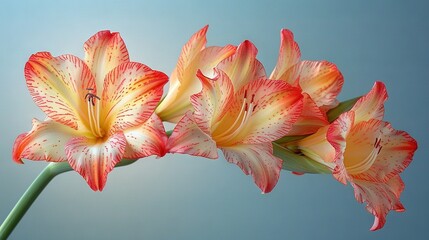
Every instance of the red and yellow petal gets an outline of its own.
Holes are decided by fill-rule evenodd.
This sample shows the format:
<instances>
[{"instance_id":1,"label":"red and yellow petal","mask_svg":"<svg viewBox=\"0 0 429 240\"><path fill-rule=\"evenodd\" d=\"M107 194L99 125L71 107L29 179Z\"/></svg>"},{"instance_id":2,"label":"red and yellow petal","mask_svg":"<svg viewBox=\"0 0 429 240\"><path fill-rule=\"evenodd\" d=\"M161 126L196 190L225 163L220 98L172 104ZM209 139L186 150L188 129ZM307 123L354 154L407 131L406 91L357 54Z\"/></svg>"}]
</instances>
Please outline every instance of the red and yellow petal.
<instances>
[{"instance_id":1,"label":"red and yellow petal","mask_svg":"<svg viewBox=\"0 0 429 240\"><path fill-rule=\"evenodd\" d=\"M359 180L353 180L352 185L354 189L355 193L356 200L360 203L367 203L366 208L370 213L374 215L374 223L370 230L373 231L381 229L384 225L386 221L386 217L389 211L392 210L399 212L406 211L399 199L402 192L404 188L404 184L399 175L397 175L386 182L374 182Z\"/></svg>"},{"instance_id":2,"label":"red and yellow petal","mask_svg":"<svg viewBox=\"0 0 429 240\"><path fill-rule=\"evenodd\" d=\"M40 52L31 56L25 66L25 75L27 86L34 101L45 113L50 118L60 123L75 129L84 127L87 120L87 116L85 96L88 92L87 88L96 90L94 78L86 64L77 57L70 55L64 55L57 57L53 57L49 52Z\"/></svg>"},{"instance_id":3,"label":"red and yellow petal","mask_svg":"<svg viewBox=\"0 0 429 240\"><path fill-rule=\"evenodd\" d=\"M176 68L171 75L170 80L170 84L168 92L165 97L156 109L156 113L160 116L162 120L176 123L182 118L186 111L191 110L192 106L190 100L190 96L201 91L201 84L196 75L198 70L200 70L207 76L212 77L214 74L213 69L219 62L233 54L237 50L235 46L229 45L222 47L213 46L205 47L206 41L206 34L208 26L206 26L198 32L194 34L188 42L183 48L177 64Z\"/></svg>"},{"instance_id":4,"label":"red and yellow petal","mask_svg":"<svg viewBox=\"0 0 429 240\"><path fill-rule=\"evenodd\" d=\"M70 166L82 176L87 182L90 187L95 191L102 191L107 180L107 175L111 172L115 165L121 161L127 144L126 138L121 131L110 136L106 141L100 141L97 139L91 139L84 137L79 137L73 138L66 144L65 149L66 155Z\"/></svg>"},{"instance_id":5,"label":"red and yellow petal","mask_svg":"<svg viewBox=\"0 0 429 240\"><path fill-rule=\"evenodd\" d=\"M260 79L250 83L237 92L235 96L236 100L230 107L229 113L224 118L229 118L221 124L227 126L232 125L231 121L235 121L239 114L240 110L244 103L244 95L246 95L249 118L247 123L243 124L243 127L236 136L227 142L232 143L240 142L248 144L253 144L273 141L285 136L289 132L301 113L303 105L302 95L300 89L292 87L288 84L282 81ZM219 131L223 131L219 126Z\"/></svg>"},{"instance_id":6,"label":"red and yellow petal","mask_svg":"<svg viewBox=\"0 0 429 240\"><path fill-rule=\"evenodd\" d=\"M373 119L382 120L384 115L384 103L388 97L386 89L384 83L380 82L376 82L371 90L371 91L357 101L351 110L355 112L355 119L356 123L363 121L367 121Z\"/></svg>"},{"instance_id":7,"label":"red and yellow petal","mask_svg":"<svg viewBox=\"0 0 429 240\"><path fill-rule=\"evenodd\" d=\"M33 119L33 126L30 132L19 135L15 141L12 153L13 160L18 163L22 163L22 158L31 160L40 161L44 160L50 162L60 162L67 161L64 150L66 143L78 133L74 130L66 126L49 119L42 122L36 119Z\"/></svg>"},{"instance_id":8,"label":"red and yellow petal","mask_svg":"<svg viewBox=\"0 0 429 240\"><path fill-rule=\"evenodd\" d=\"M228 77L222 70L215 69L217 75L213 78L206 77L201 71L198 71L197 75L201 81L203 88L200 93L191 96L191 102L195 110L194 115L195 120L198 126L205 132L210 135L211 133L211 127L224 116L228 109L228 105L230 104L233 99L234 95L234 89L230 79Z\"/></svg>"},{"instance_id":9,"label":"red and yellow petal","mask_svg":"<svg viewBox=\"0 0 429 240\"><path fill-rule=\"evenodd\" d=\"M270 79L280 80L284 80L290 84L294 84L297 76L293 66L299 63L301 55L300 50L298 44L294 41L294 37L291 31L286 29L282 29L281 32L280 48L277 63L273 71L270 76Z\"/></svg>"},{"instance_id":10,"label":"red and yellow petal","mask_svg":"<svg viewBox=\"0 0 429 240\"><path fill-rule=\"evenodd\" d=\"M330 169L335 169L335 164L336 150L327 139L328 131L330 126L325 126L318 129L315 133L300 140L294 142L286 143L286 146L290 149L297 149L303 154L313 160L328 167Z\"/></svg>"},{"instance_id":11,"label":"red and yellow petal","mask_svg":"<svg viewBox=\"0 0 429 240\"><path fill-rule=\"evenodd\" d=\"M267 142L269 143L239 145L228 147L221 147L227 161L235 164L241 168L246 175L252 175L257 186L261 189L262 193L270 193L278 181L282 164L282 160L274 156L271 142Z\"/></svg>"},{"instance_id":12,"label":"red and yellow petal","mask_svg":"<svg viewBox=\"0 0 429 240\"><path fill-rule=\"evenodd\" d=\"M112 33L107 30L105 31L101 31L94 35L86 41L84 45L85 55L85 61L92 73L95 78L96 84L99 91L96 95L101 95L101 90L103 89L103 85L105 77L111 70L123 63L129 62L129 57L127 49L125 44L119 33L116 32Z\"/></svg>"},{"instance_id":13,"label":"red and yellow petal","mask_svg":"<svg viewBox=\"0 0 429 240\"><path fill-rule=\"evenodd\" d=\"M303 107L302 112L298 120L294 123L292 128L287 135L292 136L305 135L315 133L319 129L324 126L330 125L325 113L321 110L307 93L303 93Z\"/></svg>"},{"instance_id":14,"label":"red and yellow petal","mask_svg":"<svg viewBox=\"0 0 429 240\"><path fill-rule=\"evenodd\" d=\"M208 24L201 29L192 35L188 41L183 47L177 63L176 69L173 72L171 78L171 84L175 84L176 81L181 81L182 77L185 73L186 70L193 60L199 55L202 50L206 48L206 44L207 40L206 38L206 34L208 30Z\"/></svg>"},{"instance_id":15,"label":"red and yellow petal","mask_svg":"<svg viewBox=\"0 0 429 240\"><path fill-rule=\"evenodd\" d=\"M329 126L326 134L327 140L335 149L335 156L334 161L336 166L333 172L333 176L340 182L347 185L347 180L349 177L346 170L344 162L344 153L346 149L346 143L348 135L352 128L354 124L355 115L353 111L349 111L342 114Z\"/></svg>"},{"instance_id":16,"label":"red and yellow petal","mask_svg":"<svg viewBox=\"0 0 429 240\"><path fill-rule=\"evenodd\" d=\"M352 176L355 178L370 181L385 182L402 172L411 163L414 153L417 148L417 142L406 132L393 129L389 123L379 121L380 123L378 138L381 148L376 159L369 169L362 173ZM371 131L371 129L361 129L366 132ZM370 145L375 142L369 142ZM372 121L378 121L377 119Z\"/></svg>"},{"instance_id":17,"label":"red and yellow petal","mask_svg":"<svg viewBox=\"0 0 429 240\"><path fill-rule=\"evenodd\" d=\"M167 136L164 127L160 118L154 113L147 121L140 125L136 127L131 128L124 131L124 134L127 141L127 145L123 157L129 159L136 159L154 155L161 157L165 155L167 150L166 151Z\"/></svg>"},{"instance_id":18,"label":"red and yellow petal","mask_svg":"<svg viewBox=\"0 0 429 240\"><path fill-rule=\"evenodd\" d=\"M220 62L217 66L217 68L225 72L231 80L234 86L235 91L239 90L245 85L250 82L262 78L266 78L265 70L263 66L256 58L257 53L258 51L254 44L247 40L239 45L235 53L231 56Z\"/></svg>"},{"instance_id":19,"label":"red and yellow petal","mask_svg":"<svg viewBox=\"0 0 429 240\"><path fill-rule=\"evenodd\" d=\"M380 151L379 144L379 139L381 134L382 122L378 120L372 119L373 120L360 122L356 124L351 128L346 137L346 145L345 149L343 153L343 162L342 162L345 166L346 173L343 174L355 177L362 173L364 173L371 168L371 167L377 159L377 155Z\"/></svg>"},{"instance_id":20,"label":"red and yellow petal","mask_svg":"<svg viewBox=\"0 0 429 240\"><path fill-rule=\"evenodd\" d=\"M337 102L336 98L340 92L344 83L344 79L341 73L336 66L336 65L326 61L303 61L297 64L299 76L299 84L303 92L309 94L318 107L325 107L328 109L335 106Z\"/></svg>"},{"instance_id":21,"label":"red and yellow petal","mask_svg":"<svg viewBox=\"0 0 429 240\"><path fill-rule=\"evenodd\" d=\"M167 82L168 78L164 73L153 70L143 64L132 62L121 64L107 75L101 99L102 103L101 115L102 125L106 131L115 132L124 130L131 127L137 126L145 122L152 114L162 95L163 87Z\"/></svg>"},{"instance_id":22,"label":"red and yellow petal","mask_svg":"<svg viewBox=\"0 0 429 240\"><path fill-rule=\"evenodd\" d=\"M189 155L205 157L206 158L214 159L218 158L216 142L214 142L210 136L200 129L196 123L192 113L188 111L184 116L177 124L168 140L167 144L167 148L168 152L173 153L189 154Z\"/></svg>"}]
</instances>

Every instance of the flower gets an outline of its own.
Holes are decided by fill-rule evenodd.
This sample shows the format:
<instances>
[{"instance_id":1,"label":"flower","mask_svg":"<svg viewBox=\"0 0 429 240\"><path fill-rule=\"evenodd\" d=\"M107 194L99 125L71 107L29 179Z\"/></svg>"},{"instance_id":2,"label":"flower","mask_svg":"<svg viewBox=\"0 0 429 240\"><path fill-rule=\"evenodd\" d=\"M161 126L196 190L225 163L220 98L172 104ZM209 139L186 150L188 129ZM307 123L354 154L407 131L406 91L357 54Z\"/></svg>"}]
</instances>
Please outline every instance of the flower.
<instances>
[{"instance_id":1,"label":"flower","mask_svg":"<svg viewBox=\"0 0 429 240\"><path fill-rule=\"evenodd\" d=\"M194 34L184 46L183 48L176 67L170 77L170 84L169 89L165 97L156 109L156 112L162 120L177 123L187 111L193 108L189 99L192 94L198 93L201 89L201 84L196 75L198 68L207 76L213 76L213 69L219 62L232 55L235 51L236 47L231 45L227 45L223 47L214 46L206 47L206 34L209 26L207 25Z\"/></svg>"},{"instance_id":2,"label":"flower","mask_svg":"<svg viewBox=\"0 0 429 240\"><path fill-rule=\"evenodd\" d=\"M277 63L269 78L276 79L285 81L293 86L301 88L304 98L304 105L302 114L288 135L304 135L314 133L321 127L329 124L326 114L327 111L338 104L336 98L342 88L344 80L342 75L335 64L325 61L306 61L300 60L301 55L299 47L295 40L292 32L286 29L281 29L280 49Z\"/></svg>"},{"instance_id":3,"label":"flower","mask_svg":"<svg viewBox=\"0 0 429 240\"><path fill-rule=\"evenodd\" d=\"M277 183L282 163L281 159L273 156L273 148L271 142L285 135L299 116L302 108L302 98L301 91L282 81L269 80L265 77L265 71L262 65L256 58L257 49L250 41L244 41L238 48L235 54L221 62L214 71L216 75L212 78L205 76L200 70L197 74L203 87L200 93L191 96L191 102L194 108L194 112L188 111L175 128L167 143L167 149L172 153L182 153L214 159L218 158L217 147L223 152L227 161L238 165L246 175L251 174L259 188L265 193L270 192Z\"/></svg>"},{"instance_id":4,"label":"flower","mask_svg":"<svg viewBox=\"0 0 429 240\"><path fill-rule=\"evenodd\" d=\"M331 168L336 179L345 185L349 181L354 189L355 196L358 202L366 202L368 211L375 216L374 224L371 229L373 231L382 228L386 221L386 216L391 209L400 212L405 210L399 199L404 187L400 174L410 163L417 147L416 141L406 132L393 129L389 122L382 121L384 113L384 103L387 98L387 94L384 84L377 81L370 92L358 100L351 110L342 114L331 124L318 130L315 134L291 144L287 147L299 151L310 158Z\"/></svg>"},{"instance_id":5,"label":"flower","mask_svg":"<svg viewBox=\"0 0 429 240\"><path fill-rule=\"evenodd\" d=\"M40 52L31 56L25 66L25 74L27 86L34 101L48 117L45 121L33 120L33 127L30 132L22 134L16 138L13 150L13 158L17 163L22 163L21 158L39 161L59 162L68 161L72 168L80 174L94 191L103 189L107 179L107 175L122 158L134 159L154 155L163 156L165 152L166 135L161 120L153 112L162 95L164 85L169 78L161 72L153 70L142 64L130 61L126 47L119 33L112 33L108 31L101 31L90 38L84 45L85 53L84 61L72 55L62 55L54 58L49 52Z\"/></svg>"}]
</instances>

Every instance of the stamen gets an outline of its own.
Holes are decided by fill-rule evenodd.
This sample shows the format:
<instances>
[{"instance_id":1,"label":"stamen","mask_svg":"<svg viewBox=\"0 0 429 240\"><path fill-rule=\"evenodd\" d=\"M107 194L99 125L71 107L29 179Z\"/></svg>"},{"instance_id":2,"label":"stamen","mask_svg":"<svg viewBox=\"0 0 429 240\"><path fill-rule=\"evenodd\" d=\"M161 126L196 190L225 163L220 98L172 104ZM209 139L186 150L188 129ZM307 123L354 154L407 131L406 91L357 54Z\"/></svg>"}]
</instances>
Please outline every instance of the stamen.
<instances>
[{"instance_id":1,"label":"stamen","mask_svg":"<svg viewBox=\"0 0 429 240\"><path fill-rule=\"evenodd\" d=\"M87 104L88 115L90 126L91 132L95 133L93 132L95 132L94 129L94 125L92 115L92 110L89 98Z\"/></svg>"},{"instance_id":2,"label":"stamen","mask_svg":"<svg viewBox=\"0 0 429 240\"><path fill-rule=\"evenodd\" d=\"M224 131L219 135L216 137L222 137L227 134L233 129L235 128L238 122L241 118L242 115L245 114L246 110L245 111L245 106L247 103L246 104L242 104L242 106L239 113L234 122L226 131Z\"/></svg>"},{"instance_id":3,"label":"stamen","mask_svg":"<svg viewBox=\"0 0 429 240\"><path fill-rule=\"evenodd\" d=\"M366 158L360 161L356 164L351 166L346 166L347 171L352 174L356 174L364 172L371 168L371 167L377 158L377 157L380 153L382 148L381 143L381 138L376 138L374 145L374 147L371 152L370 152Z\"/></svg>"},{"instance_id":4,"label":"stamen","mask_svg":"<svg viewBox=\"0 0 429 240\"><path fill-rule=\"evenodd\" d=\"M88 100L87 105L88 115L91 132L96 136L98 137L102 137L103 135L101 131L100 124L100 101L97 101L97 107L95 107L96 101L96 99L99 100L101 99L93 93L87 93L84 98ZM91 90L89 91L95 90L91 88L87 88L87 90Z\"/></svg>"},{"instance_id":5,"label":"stamen","mask_svg":"<svg viewBox=\"0 0 429 240\"><path fill-rule=\"evenodd\" d=\"M252 110L252 114L254 112L257 106L257 105L256 103Z\"/></svg>"},{"instance_id":6,"label":"stamen","mask_svg":"<svg viewBox=\"0 0 429 240\"><path fill-rule=\"evenodd\" d=\"M381 154L380 153L382 149L382 146L380 146L380 147L377 154Z\"/></svg>"},{"instance_id":7,"label":"stamen","mask_svg":"<svg viewBox=\"0 0 429 240\"><path fill-rule=\"evenodd\" d=\"M97 127L96 126L97 133L98 133L100 137L104 135L101 133L100 122L100 101L97 101L96 115L95 120L95 124Z\"/></svg>"},{"instance_id":8,"label":"stamen","mask_svg":"<svg viewBox=\"0 0 429 240\"><path fill-rule=\"evenodd\" d=\"M245 90L244 93L244 97L242 105L239 114L237 115L233 124L229 126L227 130L223 131L219 134L214 136L215 139L217 143L227 144L232 141L234 140L234 138L240 134L242 130L247 124L252 114L257 106L254 102L255 94L252 94L250 104L247 98L247 90Z\"/></svg>"},{"instance_id":9,"label":"stamen","mask_svg":"<svg viewBox=\"0 0 429 240\"><path fill-rule=\"evenodd\" d=\"M246 110L242 119L242 120L238 126L232 133L228 133L227 135L223 136L219 139L217 137L217 141L220 141L226 143L228 142L238 135L244 127L249 120L251 115L251 112L249 112ZM251 103L249 109L253 108L253 103ZM224 135L223 133L222 135ZM224 142L225 141L227 142Z\"/></svg>"}]
</instances>

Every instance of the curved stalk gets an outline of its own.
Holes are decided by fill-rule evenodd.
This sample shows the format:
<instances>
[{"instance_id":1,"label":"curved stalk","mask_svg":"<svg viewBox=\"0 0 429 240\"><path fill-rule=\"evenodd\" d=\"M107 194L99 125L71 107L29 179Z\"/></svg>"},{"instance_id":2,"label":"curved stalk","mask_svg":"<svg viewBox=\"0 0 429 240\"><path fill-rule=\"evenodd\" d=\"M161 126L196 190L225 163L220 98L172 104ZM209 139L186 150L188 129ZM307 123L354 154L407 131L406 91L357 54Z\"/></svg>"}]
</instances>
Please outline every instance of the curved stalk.
<instances>
[{"instance_id":1,"label":"curved stalk","mask_svg":"<svg viewBox=\"0 0 429 240\"><path fill-rule=\"evenodd\" d=\"M54 177L62 173L73 170L67 162L61 162L59 163L50 163L36 178L21 197L9 214L0 227L0 238L1 240L5 239L9 236L36 199ZM131 164L135 162L135 160L130 160L124 159L116 165L116 167L125 166Z\"/></svg>"}]
</instances>

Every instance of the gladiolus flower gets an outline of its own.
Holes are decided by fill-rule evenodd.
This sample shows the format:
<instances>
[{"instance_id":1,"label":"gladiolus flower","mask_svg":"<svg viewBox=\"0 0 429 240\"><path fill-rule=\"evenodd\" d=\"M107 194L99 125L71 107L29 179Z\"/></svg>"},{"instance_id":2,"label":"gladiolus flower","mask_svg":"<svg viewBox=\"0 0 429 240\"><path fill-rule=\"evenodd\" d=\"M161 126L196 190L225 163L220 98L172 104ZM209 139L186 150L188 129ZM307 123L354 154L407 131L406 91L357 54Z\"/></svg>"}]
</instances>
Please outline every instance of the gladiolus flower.
<instances>
[{"instance_id":1,"label":"gladiolus flower","mask_svg":"<svg viewBox=\"0 0 429 240\"><path fill-rule=\"evenodd\" d=\"M285 82L281 81L270 80L264 77L265 71L262 65L256 59L257 50L252 43L246 41L238 47L236 54L221 62L215 70L215 77L211 78L204 75L200 70L197 74L203 87L200 93L192 95L191 102L194 108L195 112L188 111L184 117L180 120L169 139L166 148L172 153L182 153L214 159L218 158L217 147L223 152L227 161L238 165L246 175L251 174L258 187L265 193L270 192L277 183L282 164L282 160L274 156L271 142L285 135L291 129L292 125L299 117L302 107L302 97L300 89L291 86Z\"/></svg>"},{"instance_id":2,"label":"gladiolus flower","mask_svg":"<svg viewBox=\"0 0 429 240\"><path fill-rule=\"evenodd\" d=\"M313 133L323 126L329 125L326 115L326 111L338 104L336 98L342 88L344 80L342 74L334 64L326 61L306 61L300 60L301 55L299 47L295 40L292 32L286 29L282 29L279 54L277 63L273 71L270 76L270 79L276 79L285 81L293 86L301 88L304 98L304 105L302 114L288 135L304 135Z\"/></svg>"},{"instance_id":3,"label":"gladiolus flower","mask_svg":"<svg viewBox=\"0 0 429 240\"><path fill-rule=\"evenodd\" d=\"M234 54L236 47L231 45L227 45L223 47L214 46L206 47L206 34L209 26L206 26L193 35L183 48L176 67L170 77L169 88L168 92L165 97L156 109L156 112L164 122L165 121L176 123L181 119L186 112L192 108L190 100L190 96L201 91L201 84L196 75L198 69L203 72L206 76L213 76L213 69L218 63Z\"/></svg>"},{"instance_id":4,"label":"gladiolus flower","mask_svg":"<svg viewBox=\"0 0 429 240\"><path fill-rule=\"evenodd\" d=\"M376 82L373 88L369 93L358 100L351 110L342 114L330 125L320 129L314 134L295 143L289 143L288 148L296 150L316 161L330 167L333 171L333 176L343 184L350 182L354 189L355 196L358 202L365 202L367 210L376 217L371 230L377 230L383 227L386 221L386 216L391 209L400 212L405 210L399 199L404 187L400 174L410 163L417 147L416 141L406 132L393 129L388 122L382 121L384 113L384 103L387 98L387 94L384 84L380 82Z\"/></svg>"},{"instance_id":5,"label":"gladiolus flower","mask_svg":"<svg viewBox=\"0 0 429 240\"><path fill-rule=\"evenodd\" d=\"M27 86L34 101L48 117L46 121L33 120L33 127L30 132L22 134L16 139L13 151L13 158L17 163L22 163L21 158L39 161L59 162L68 161L72 168L80 174L94 191L103 189L109 173L122 158L134 159L154 155L163 156L165 152L166 135L161 120L153 112L162 95L163 87L168 79L166 75L158 71L153 70L142 64L130 61L126 47L119 33L110 33L110 31L101 31L90 38L85 44L85 57L84 61L72 55L62 55L54 58L49 52L40 52L31 56L25 66L25 74Z\"/></svg>"}]
</instances>

